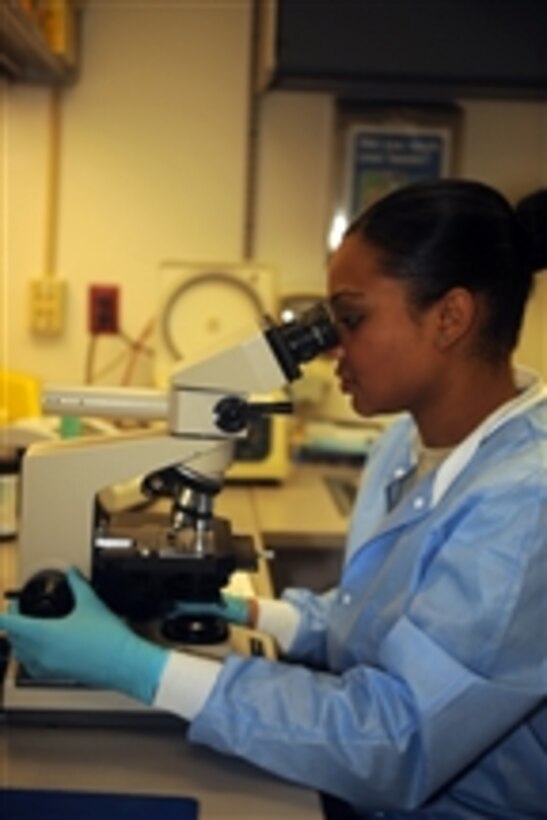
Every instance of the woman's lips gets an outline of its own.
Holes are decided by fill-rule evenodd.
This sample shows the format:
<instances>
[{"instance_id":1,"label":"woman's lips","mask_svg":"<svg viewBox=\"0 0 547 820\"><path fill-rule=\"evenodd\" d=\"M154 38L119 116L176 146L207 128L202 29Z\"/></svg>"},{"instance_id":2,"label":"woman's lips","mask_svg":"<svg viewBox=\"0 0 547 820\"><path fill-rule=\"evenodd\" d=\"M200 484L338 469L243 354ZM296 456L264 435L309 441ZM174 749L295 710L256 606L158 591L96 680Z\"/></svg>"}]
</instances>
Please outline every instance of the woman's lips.
<instances>
[{"instance_id":1,"label":"woman's lips","mask_svg":"<svg viewBox=\"0 0 547 820\"><path fill-rule=\"evenodd\" d=\"M355 387L355 382L350 378L346 376L340 376L340 388L343 393L350 393L354 391Z\"/></svg>"},{"instance_id":2,"label":"woman's lips","mask_svg":"<svg viewBox=\"0 0 547 820\"><path fill-rule=\"evenodd\" d=\"M355 379L352 376L346 369L342 367L338 367L336 371L336 375L339 381L340 390L344 393L350 393L355 391L356 385Z\"/></svg>"}]
</instances>

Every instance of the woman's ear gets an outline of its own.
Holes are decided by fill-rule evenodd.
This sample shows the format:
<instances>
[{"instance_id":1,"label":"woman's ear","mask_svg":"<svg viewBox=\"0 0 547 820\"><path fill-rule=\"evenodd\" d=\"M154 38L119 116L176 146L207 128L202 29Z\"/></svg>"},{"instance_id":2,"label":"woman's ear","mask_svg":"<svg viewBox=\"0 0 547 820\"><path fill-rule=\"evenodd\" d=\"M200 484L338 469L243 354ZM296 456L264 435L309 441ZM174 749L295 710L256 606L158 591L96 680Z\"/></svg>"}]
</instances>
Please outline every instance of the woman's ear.
<instances>
[{"instance_id":1,"label":"woman's ear","mask_svg":"<svg viewBox=\"0 0 547 820\"><path fill-rule=\"evenodd\" d=\"M447 350L468 336L474 324L477 314L477 305L475 296L466 288L453 288L443 295L437 304L438 312L437 333L436 337L437 345L440 350Z\"/></svg>"}]
</instances>

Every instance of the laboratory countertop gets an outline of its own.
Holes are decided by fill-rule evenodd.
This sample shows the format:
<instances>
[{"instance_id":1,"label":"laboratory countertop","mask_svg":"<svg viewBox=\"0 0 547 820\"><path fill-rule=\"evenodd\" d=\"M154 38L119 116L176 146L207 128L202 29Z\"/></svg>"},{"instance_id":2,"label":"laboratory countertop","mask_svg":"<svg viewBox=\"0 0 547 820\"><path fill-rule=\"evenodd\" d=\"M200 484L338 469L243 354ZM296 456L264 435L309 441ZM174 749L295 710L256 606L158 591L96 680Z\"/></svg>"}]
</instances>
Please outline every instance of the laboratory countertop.
<instances>
[{"instance_id":1,"label":"laboratory countertop","mask_svg":"<svg viewBox=\"0 0 547 820\"><path fill-rule=\"evenodd\" d=\"M180 723L180 731L125 728L20 726L0 721L0 786L13 788L56 789L195 797L200 803L200 820L276 820L284 815L299 820L319 820L322 816L319 796L314 792L289 784L245 763L186 742L184 723ZM217 498L215 513L231 520L234 532L252 535L259 547L278 549L300 548L337 549L342 547L348 522L347 511L330 484L331 479L351 487L357 476L356 470L343 468L321 469L307 464L294 467L288 480L283 485L228 485ZM13 542L0 542L0 594L16 585L17 544ZM258 594L272 594L267 568L260 566L254 581Z\"/></svg>"},{"instance_id":2,"label":"laboratory countertop","mask_svg":"<svg viewBox=\"0 0 547 820\"><path fill-rule=\"evenodd\" d=\"M30 727L0 724L0 788L65 790L91 792L193 797L199 804L199 820L276 820L284 816L297 820L319 820L322 816L319 796L314 792L289 784L235 759L219 755L205 748L189 744L184 737L184 727L182 723L180 732L124 729Z\"/></svg>"},{"instance_id":3,"label":"laboratory countertop","mask_svg":"<svg viewBox=\"0 0 547 820\"><path fill-rule=\"evenodd\" d=\"M284 548L337 549L343 546L348 526L348 518L359 476L359 469L347 466L320 466L312 464L294 464L286 481L280 484L269 484L227 485L219 495L216 509L218 513L228 515L238 527L252 526L259 534L266 547L283 549Z\"/></svg>"}]
</instances>

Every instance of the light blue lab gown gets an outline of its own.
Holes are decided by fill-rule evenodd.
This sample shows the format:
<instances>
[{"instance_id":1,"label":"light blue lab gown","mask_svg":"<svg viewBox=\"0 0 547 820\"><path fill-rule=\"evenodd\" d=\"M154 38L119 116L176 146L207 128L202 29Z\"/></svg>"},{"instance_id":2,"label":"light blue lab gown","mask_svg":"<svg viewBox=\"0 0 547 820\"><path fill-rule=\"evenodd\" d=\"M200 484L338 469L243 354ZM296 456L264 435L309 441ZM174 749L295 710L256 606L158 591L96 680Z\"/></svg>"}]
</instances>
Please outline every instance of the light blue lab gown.
<instances>
[{"instance_id":1,"label":"light blue lab gown","mask_svg":"<svg viewBox=\"0 0 547 820\"><path fill-rule=\"evenodd\" d=\"M286 663L229 657L209 698L190 728L190 738L243 758L291 780L338 795L364 813L380 812L384 818L416 817L442 820L547 817L547 408L547 401L543 399L482 435L463 459L457 450L441 468L421 479L396 503L399 487L412 465L414 429L410 419L402 419L389 430L366 469L350 531L347 556L339 587L321 597L299 589L287 591L286 598L297 606L303 618Z\"/></svg>"}]
</instances>

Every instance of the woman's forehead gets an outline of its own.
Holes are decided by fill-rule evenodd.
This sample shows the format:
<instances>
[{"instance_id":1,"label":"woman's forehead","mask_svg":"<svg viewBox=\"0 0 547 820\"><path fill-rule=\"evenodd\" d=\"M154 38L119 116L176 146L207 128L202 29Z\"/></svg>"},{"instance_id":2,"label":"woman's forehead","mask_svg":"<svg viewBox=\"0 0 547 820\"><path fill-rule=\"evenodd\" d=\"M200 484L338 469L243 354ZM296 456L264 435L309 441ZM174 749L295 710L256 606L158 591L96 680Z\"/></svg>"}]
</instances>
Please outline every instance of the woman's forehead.
<instances>
[{"instance_id":1,"label":"woman's forehead","mask_svg":"<svg viewBox=\"0 0 547 820\"><path fill-rule=\"evenodd\" d=\"M331 257L329 268L329 275L337 277L348 277L352 279L370 271L381 272L381 255L377 249L355 234L351 234L345 237Z\"/></svg>"},{"instance_id":2,"label":"woman's forehead","mask_svg":"<svg viewBox=\"0 0 547 820\"><path fill-rule=\"evenodd\" d=\"M357 236L351 235L345 238L330 260L328 282L330 295L339 294L348 299L357 300L364 297L375 281L383 277L380 262L380 256L377 250L362 240Z\"/></svg>"}]
</instances>

